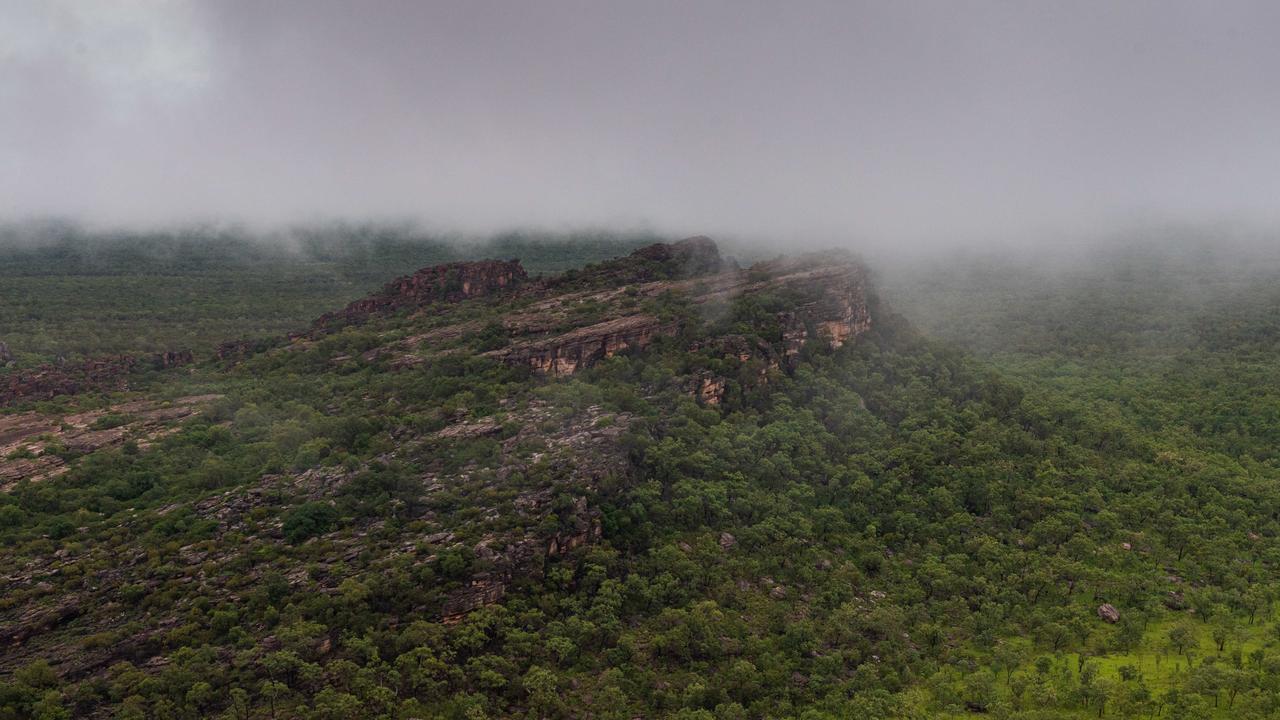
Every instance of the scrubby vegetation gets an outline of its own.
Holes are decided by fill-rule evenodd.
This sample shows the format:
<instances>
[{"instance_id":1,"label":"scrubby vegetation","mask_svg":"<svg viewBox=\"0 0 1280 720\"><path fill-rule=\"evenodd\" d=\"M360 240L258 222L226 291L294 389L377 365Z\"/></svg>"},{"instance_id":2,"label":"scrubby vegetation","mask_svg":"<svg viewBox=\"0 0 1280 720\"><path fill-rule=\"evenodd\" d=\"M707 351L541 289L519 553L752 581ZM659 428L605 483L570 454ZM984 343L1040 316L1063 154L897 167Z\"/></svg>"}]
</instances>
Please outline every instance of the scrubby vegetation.
<instances>
[{"instance_id":1,"label":"scrubby vegetation","mask_svg":"<svg viewBox=\"0 0 1280 720\"><path fill-rule=\"evenodd\" d=\"M744 295L713 313L673 295L620 295L616 305L683 322L681 333L561 379L543 378L485 355L507 346L502 319L531 305L502 297L468 302L449 317L475 331L421 342L440 354L406 367L372 351L445 325L443 316L399 315L251 358L231 370L205 363L187 376L157 379L149 394L216 393L223 396L171 435L74 457L65 476L18 484L0 497L0 571L15 587L0 600L3 628L27 628L32 610L59 617L50 630L17 639L0 686L0 717L456 718L545 717L802 718L1280 717L1280 619L1275 612L1280 556L1280 398L1276 398L1280 305L1272 268L1216 288L1206 267L1155 251L1123 275L1111 261L1081 269L1089 289L1045 288L1013 270L1001 277L974 267L894 277L870 332L835 352L809 344L792 371L691 348L700 339L732 332L775 347L784 341L777 315L810 299L785 292ZM558 539L580 536L585 507L599 510L600 538L547 556L494 601L451 616L448 601L506 560L497 539L518 532ZM722 403L699 404L684 379L705 372L728 379ZM71 675L69 658L124 646L129 657ZM621 456L583 484L574 472L608 451ZM565 322L602 320L611 308L584 303ZM1167 302L1170 286L1198 282L1195 300ZM106 598L107 606L55 613L70 599ZM545 514L520 513L546 487ZM113 429L129 417L107 412L98 427ZM572 290L592 287L587 272L569 279ZM905 307L925 332L892 312ZM51 294L70 280L46 277ZM592 432L602 445L574 446Z\"/></svg>"},{"instance_id":2,"label":"scrubby vegetation","mask_svg":"<svg viewBox=\"0 0 1280 720\"><path fill-rule=\"evenodd\" d=\"M238 338L280 335L305 327L312 319L419 267L472 257L521 258L531 273L553 273L604 259L657 239L645 234L584 233L571 237L510 233L479 241L432 235L410 229L381 226L301 229L266 238L236 229L199 228L138 234L90 232L62 225L0 228L0 336L18 360L28 365L56 358L125 353L145 353L184 348L206 353L221 342Z\"/></svg>"}]
</instances>

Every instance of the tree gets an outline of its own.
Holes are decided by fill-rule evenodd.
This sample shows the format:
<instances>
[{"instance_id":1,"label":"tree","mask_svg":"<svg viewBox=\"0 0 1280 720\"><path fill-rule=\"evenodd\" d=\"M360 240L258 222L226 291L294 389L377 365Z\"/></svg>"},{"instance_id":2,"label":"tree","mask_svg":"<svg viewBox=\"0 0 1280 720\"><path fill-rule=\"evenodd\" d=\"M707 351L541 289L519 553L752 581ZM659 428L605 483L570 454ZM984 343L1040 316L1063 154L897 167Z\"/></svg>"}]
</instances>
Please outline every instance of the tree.
<instances>
[{"instance_id":1,"label":"tree","mask_svg":"<svg viewBox=\"0 0 1280 720\"><path fill-rule=\"evenodd\" d=\"M250 720L252 708L248 692L241 688L237 687L231 689L228 694L229 700L229 706L228 710L234 720Z\"/></svg>"},{"instance_id":2,"label":"tree","mask_svg":"<svg viewBox=\"0 0 1280 720\"><path fill-rule=\"evenodd\" d=\"M280 682L272 680L267 680L262 683L260 692L261 696L267 701L271 719L276 720L282 701L286 699L290 693L288 686Z\"/></svg>"},{"instance_id":3,"label":"tree","mask_svg":"<svg viewBox=\"0 0 1280 720\"><path fill-rule=\"evenodd\" d=\"M282 528L286 541L295 544L314 536L329 531L338 518L338 511L330 504L325 502L313 501L298 506L285 515Z\"/></svg>"},{"instance_id":4,"label":"tree","mask_svg":"<svg viewBox=\"0 0 1280 720\"><path fill-rule=\"evenodd\" d=\"M1227 642L1233 638L1235 634L1234 629L1228 626L1226 619L1218 619L1213 625L1211 632L1211 636L1220 654L1222 653Z\"/></svg>"},{"instance_id":5,"label":"tree","mask_svg":"<svg viewBox=\"0 0 1280 720\"><path fill-rule=\"evenodd\" d=\"M528 696L531 707L544 716L557 713L561 702L558 693L559 680L553 672L535 665L528 670L521 680L521 684Z\"/></svg>"},{"instance_id":6,"label":"tree","mask_svg":"<svg viewBox=\"0 0 1280 720\"><path fill-rule=\"evenodd\" d=\"M42 695L40 700L33 706L33 720L70 720L72 716L69 710L65 707L61 693L55 690L48 690Z\"/></svg>"},{"instance_id":7,"label":"tree","mask_svg":"<svg viewBox=\"0 0 1280 720\"><path fill-rule=\"evenodd\" d=\"M1184 623L1180 623L1172 628L1168 631L1168 640L1170 645L1175 651L1179 655L1187 654L1190 649L1195 646L1195 634L1193 629L1189 627ZM1191 657L1187 655L1189 662Z\"/></svg>"}]
</instances>

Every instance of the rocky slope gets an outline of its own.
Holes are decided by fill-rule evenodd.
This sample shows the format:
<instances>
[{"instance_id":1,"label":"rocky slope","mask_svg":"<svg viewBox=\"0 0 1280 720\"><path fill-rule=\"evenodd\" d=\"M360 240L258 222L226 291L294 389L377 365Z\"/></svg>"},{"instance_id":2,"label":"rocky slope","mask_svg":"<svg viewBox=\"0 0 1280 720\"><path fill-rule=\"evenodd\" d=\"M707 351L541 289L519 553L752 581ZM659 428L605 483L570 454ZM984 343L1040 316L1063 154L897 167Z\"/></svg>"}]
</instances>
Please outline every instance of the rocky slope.
<instances>
[{"instance_id":1,"label":"rocky slope","mask_svg":"<svg viewBox=\"0 0 1280 720\"><path fill-rule=\"evenodd\" d=\"M132 375L146 369L169 370L193 363L193 355L189 350L161 352L145 359L127 355L109 357L96 357L73 363L63 362L41 365L31 369L10 371L0 376L0 407L87 392L114 392L127 389Z\"/></svg>"},{"instance_id":2,"label":"rocky slope","mask_svg":"<svg viewBox=\"0 0 1280 720\"><path fill-rule=\"evenodd\" d=\"M484 605L502 602L513 586L540 580L548 564L572 560L604 534L598 498L636 473L624 440L634 421L633 414L565 400L545 391L618 356L640 357L657 347L683 360L673 376L638 384L633 391L645 402L662 402L673 392L709 407L724 405L796 368L806 352L828 352L856 340L873 322L865 269L845 255L829 254L775 260L743 269L723 259L710 239L649 246L626 257L553 278L530 278L517 261L454 263L423 269L316 321L310 330L280 341L227 343L209 370L249 384L291 362L318 377L366 377L343 407L383 408L410 405L415 385L454 365L506 375L510 396L471 401L488 409L451 404L414 407L416 423L391 427L379 455L336 463L302 462L249 477L208 472L222 487L120 519L131 534L176 521L209 529L212 539L125 554L105 545L52 541L45 552L20 564L0 564L0 578L12 591L0 609L0 641L9 645L0 672L44 656L67 678L87 678L124 659L142 667L164 667L167 638L202 598L233 604L280 571L293 591L334 595L353 583L418 567L440 578L403 617L454 623ZM230 390L230 402L243 410L214 428L192 423L215 397L186 397L167 403L141 399L73 418L28 414L0 417L0 490L75 475L87 458L133 441L130 452L146 453L150 442L202 432L210 444L248 436L256 409ZM290 537L282 507L336 506L389 469L397 470L393 517L356 517L301 543ZM18 382L27 398L35 388L67 389L59 374L47 368ZM176 599L139 612L127 598L162 593ZM128 373L97 366L82 369L84 376L112 382ZM182 355L157 358L156 367L183 364ZM245 563L249 552L283 561ZM464 572L449 569L459 556L470 558ZM82 645L83 637L118 639Z\"/></svg>"},{"instance_id":3,"label":"rocky slope","mask_svg":"<svg viewBox=\"0 0 1280 720\"><path fill-rule=\"evenodd\" d=\"M68 468L66 457L85 454L131 442L141 450L162 436L178 431L180 421L198 415L203 407L221 395L185 396L171 401L138 400L119 403L90 411L55 414L34 412L0 415L0 491L9 491L20 481L37 482L63 474Z\"/></svg>"},{"instance_id":4,"label":"rocky slope","mask_svg":"<svg viewBox=\"0 0 1280 720\"><path fill-rule=\"evenodd\" d=\"M438 302L457 302L482 297L515 287L527 279L527 273L518 261L485 260L473 262L457 262L423 268L413 274L399 278L386 286L378 293L352 303L341 311L327 314L316 320L313 332L325 333L346 324L360 323L375 315L394 312L403 308L416 308Z\"/></svg>"}]
</instances>

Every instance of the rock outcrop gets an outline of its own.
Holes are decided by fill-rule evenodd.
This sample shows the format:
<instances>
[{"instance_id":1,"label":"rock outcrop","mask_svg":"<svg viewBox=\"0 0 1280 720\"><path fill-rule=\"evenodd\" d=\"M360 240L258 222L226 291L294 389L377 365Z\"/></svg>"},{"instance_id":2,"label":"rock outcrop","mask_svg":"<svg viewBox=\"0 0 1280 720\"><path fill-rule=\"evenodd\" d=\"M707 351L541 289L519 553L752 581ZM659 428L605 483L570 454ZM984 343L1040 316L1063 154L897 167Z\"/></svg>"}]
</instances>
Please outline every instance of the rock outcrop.
<instances>
[{"instance_id":1,"label":"rock outcrop","mask_svg":"<svg viewBox=\"0 0 1280 720\"><path fill-rule=\"evenodd\" d=\"M518 260L485 260L472 262L455 262L423 268L413 274L399 278L386 286L379 292L350 304L341 311L324 315L315 321L314 330L322 333L347 324L361 323L376 315L439 302L458 302L485 296L516 287L528 279L527 273Z\"/></svg>"},{"instance_id":2,"label":"rock outcrop","mask_svg":"<svg viewBox=\"0 0 1280 720\"><path fill-rule=\"evenodd\" d=\"M1097 615L1103 620L1109 623L1117 623L1120 619L1120 614L1114 606L1108 603L1104 603L1097 608Z\"/></svg>"},{"instance_id":3,"label":"rock outcrop","mask_svg":"<svg viewBox=\"0 0 1280 720\"><path fill-rule=\"evenodd\" d=\"M80 453L87 453L133 440L141 448L145 448L149 443L176 430L178 422L199 414L206 404L221 397L217 394L181 397L164 403L144 400L126 402L99 409L65 415L52 415L33 412L0 415L0 492L6 492L22 480L37 481L57 476L69 469L63 459L53 451L60 447Z\"/></svg>"},{"instance_id":4,"label":"rock outcrop","mask_svg":"<svg viewBox=\"0 0 1280 720\"><path fill-rule=\"evenodd\" d=\"M705 276L737 268L722 258L714 241L704 236L695 236L673 243L657 243L636 250L629 255L604 262L545 281L544 287L555 292L589 279L594 284L604 283L615 287L630 284L681 280Z\"/></svg>"},{"instance_id":5,"label":"rock outcrop","mask_svg":"<svg viewBox=\"0 0 1280 720\"><path fill-rule=\"evenodd\" d=\"M504 597L506 586L504 582L494 579L472 579L465 587L451 594L445 601L441 611L441 621L447 624L454 624L460 621L469 613L480 608L497 602Z\"/></svg>"},{"instance_id":6,"label":"rock outcrop","mask_svg":"<svg viewBox=\"0 0 1280 720\"><path fill-rule=\"evenodd\" d=\"M633 315L603 322L580 328L546 339L525 343L494 353L505 362L515 365L527 365L536 372L553 376L566 376L622 352L646 347L658 337L676 335L679 331L679 323L662 321L649 315Z\"/></svg>"},{"instance_id":7,"label":"rock outcrop","mask_svg":"<svg viewBox=\"0 0 1280 720\"><path fill-rule=\"evenodd\" d=\"M182 350L178 351L167 351L156 354L153 358L153 363L156 368L162 370L180 367L191 364L194 360L193 353L189 350Z\"/></svg>"},{"instance_id":8,"label":"rock outcrop","mask_svg":"<svg viewBox=\"0 0 1280 720\"><path fill-rule=\"evenodd\" d=\"M700 341L694 349L723 343L725 355L746 362L755 357L763 361L763 369L782 367L792 371L799 362L801 350L815 339L836 350L871 328L864 269L845 255L815 255L794 260L763 262L745 270L727 269L713 243L705 238L693 238L674 244L658 244L637 250L630 256L604 264L575 278L576 283L591 281L608 289L571 295L575 301L615 302L621 293L650 298L669 292L684 295L696 304L724 304L743 294L785 292L807 298L793 308L775 315L782 334L778 348L752 343L738 335ZM492 355L550 376L566 376L623 351L644 348L657 337L679 335L679 323L663 322L651 315L634 314L595 323L550 336L521 341ZM555 324L556 290L560 287L557 281L539 286L537 293L552 296L508 324L516 332L532 333ZM705 394L700 383L694 390L706 402L713 405L724 393L723 379L706 378ZM653 268L661 268L680 280L647 280L658 272Z\"/></svg>"},{"instance_id":9,"label":"rock outcrop","mask_svg":"<svg viewBox=\"0 0 1280 720\"><path fill-rule=\"evenodd\" d=\"M4 365L10 362L14 361L14 357L10 351L6 343L0 340L0 365Z\"/></svg>"},{"instance_id":10,"label":"rock outcrop","mask_svg":"<svg viewBox=\"0 0 1280 720\"><path fill-rule=\"evenodd\" d=\"M762 288L757 284L757 289L766 289L771 285L777 288L808 289L817 293L817 298L778 315L783 329L784 353L789 357L795 354L814 336L820 338L832 349L836 349L870 329L872 320L868 303L866 271L863 267L840 254L810 256L793 261L764 263L752 267L749 272L753 274L771 274L775 277Z\"/></svg>"},{"instance_id":11,"label":"rock outcrop","mask_svg":"<svg viewBox=\"0 0 1280 720\"><path fill-rule=\"evenodd\" d=\"M131 356L122 356L89 359L78 363L62 363L46 364L27 370L14 371L0 378L0 406L9 405L21 402L47 400L58 396L76 394L87 390L108 391L123 390L126 386L126 378L137 366L137 359Z\"/></svg>"},{"instance_id":12,"label":"rock outcrop","mask_svg":"<svg viewBox=\"0 0 1280 720\"><path fill-rule=\"evenodd\" d=\"M727 379L705 372L699 374L695 379L694 395L702 405L719 405L724 399L727 389L728 383Z\"/></svg>"},{"instance_id":13,"label":"rock outcrop","mask_svg":"<svg viewBox=\"0 0 1280 720\"><path fill-rule=\"evenodd\" d=\"M632 253L632 257L664 265L672 269L674 277L697 277L719 272L724 269L725 263L714 241L705 236L694 236L672 244L660 243L642 248Z\"/></svg>"},{"instance_id":14,"label":"rock outcrop","mask_svg":"<svg viewBox=\"0 0 1280 720\"><path fill-rule=\"evenodd\" d=\"M16 370L0 376L0 406L26 402L47 400L60 396L77 394L83 392L113 392L127 389L129 375L146 367L140 358L128 355L88 358L78 362L61 361L25 370ZM149 365L159 370L175 368L193 362L193 356L189 350L158 353L150 358Z\"/></svg>"}]
</instances>

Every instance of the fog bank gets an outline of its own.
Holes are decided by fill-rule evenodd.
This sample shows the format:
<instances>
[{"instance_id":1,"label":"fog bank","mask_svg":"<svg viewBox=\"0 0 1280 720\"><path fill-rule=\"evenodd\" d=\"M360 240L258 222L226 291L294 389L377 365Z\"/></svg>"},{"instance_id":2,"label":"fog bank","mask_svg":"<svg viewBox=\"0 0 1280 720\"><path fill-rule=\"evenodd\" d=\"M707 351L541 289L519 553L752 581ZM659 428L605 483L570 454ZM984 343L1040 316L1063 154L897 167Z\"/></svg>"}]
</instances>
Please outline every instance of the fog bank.
<instances>
[{"instance_id":1,"label":"fog bank","mask_svg":"<svg viewBox=\"0 0 1280 720\"><path fill-rule=\"evenodd\" d=\"M0 219L55 216L111 226L214 221L265 226L344 219L412 222L437 232L488 233L519 226L554 230L591 226L764 239L776 244L924 245L941 242L1051 243L1149 223L1272 224L1280 220L1280 96L1274 85L1280 66L1280 5L1268 2L829 2L468 3L140 0L101 4L60 0L6 0L0 14Z\"/></svg>"}]
</instances>

